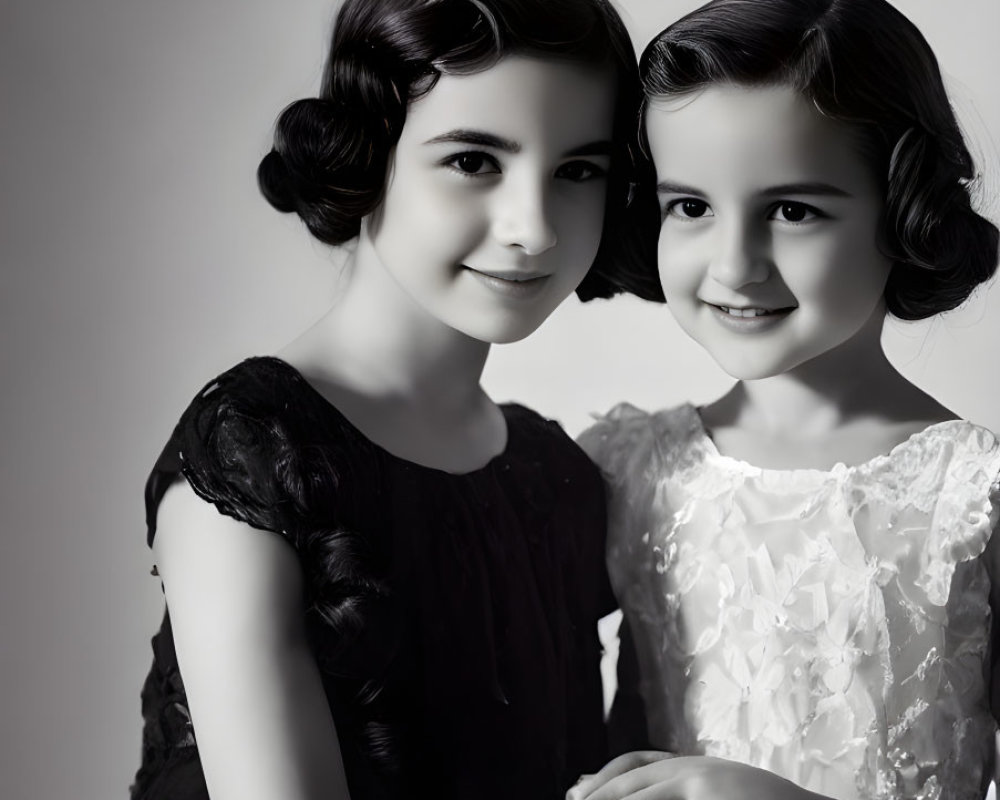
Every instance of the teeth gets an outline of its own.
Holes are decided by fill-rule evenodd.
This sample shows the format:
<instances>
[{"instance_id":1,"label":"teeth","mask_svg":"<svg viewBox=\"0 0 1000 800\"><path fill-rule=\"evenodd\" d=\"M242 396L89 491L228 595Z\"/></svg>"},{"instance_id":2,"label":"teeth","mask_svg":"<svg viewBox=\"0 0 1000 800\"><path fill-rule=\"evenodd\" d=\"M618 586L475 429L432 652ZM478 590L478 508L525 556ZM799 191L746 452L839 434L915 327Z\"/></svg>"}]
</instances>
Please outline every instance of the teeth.
<instances>
[{"instance_id":1,"label":"teeth","mask_svg":"<svg viewBox=\"0 0 1000 800\"><path fill-rule=\"evenodd\" d=\"M754 308L739 309L720 306L721 310L731 316L743 318L747 318L767 315L773 312L766 309Z\"/></svg>"}]
</instances>

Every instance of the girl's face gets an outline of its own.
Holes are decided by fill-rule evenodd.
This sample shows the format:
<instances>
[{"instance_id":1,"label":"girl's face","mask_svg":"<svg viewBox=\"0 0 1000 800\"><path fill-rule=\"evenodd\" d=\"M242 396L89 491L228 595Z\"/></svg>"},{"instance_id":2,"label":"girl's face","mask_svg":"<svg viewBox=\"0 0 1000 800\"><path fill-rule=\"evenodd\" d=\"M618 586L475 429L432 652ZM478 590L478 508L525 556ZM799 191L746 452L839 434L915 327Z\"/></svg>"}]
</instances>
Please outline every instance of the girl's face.
<instances>
[{"instance_id":1,"label":"girl's face","mask_svg":"<svg viewBox=\"0 0 1000 800\"><path fill-rule=\"evenodd\" d=\"M580 282L594 260L601 236L614 113L614 75L569 62L512 56L485 71L468 75L443 75L429 93L412 103L391 161L384 201L368 221L367 230L379 263L417 306L451 327L485 342L502 342L520 339L532 332Z\"/></svg>"},{"instance_id":2,"label":"girl's face","mask_svg":"<svg viewBox=\"0 0 1000 800\"><path fill-rule=\"evenodd\" d=\"M662 220L658 251L659 271L666 299L679 324L734 378L760 379L789 371L860 336L877 336L880 326L865 325L875 315L884 315L882 297L891 263L876 247L882 200L878 185L859 154L849 129L819 113L811 104L788 87L749 88L731 85L714 85L689 96L651 101L646 118L646 128L656 169Z\"/></svg>"}]
</instances>

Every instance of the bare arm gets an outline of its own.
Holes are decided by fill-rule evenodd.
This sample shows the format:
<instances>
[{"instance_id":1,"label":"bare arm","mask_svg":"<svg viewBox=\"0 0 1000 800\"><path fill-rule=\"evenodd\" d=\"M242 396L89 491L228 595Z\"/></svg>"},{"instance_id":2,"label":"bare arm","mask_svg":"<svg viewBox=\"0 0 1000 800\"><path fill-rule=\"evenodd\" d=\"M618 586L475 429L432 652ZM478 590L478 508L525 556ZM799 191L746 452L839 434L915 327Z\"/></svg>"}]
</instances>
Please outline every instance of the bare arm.
<instances>
[{"instance_id":1,"label":"bare arm","mask_svg":"<svg viewBox=\"0 0 1000 800\"><path fill-rule=\"evenodd\" d=\"M276 534L260 531L223 515L196 495L186 482L178 482L166 492L159 509L154 551L171 618L178 661L187 694L207 785L214 800L350 800L339 745L317 666L306 641L301 570L293 549Z\"/></svg>"}]
</instances>

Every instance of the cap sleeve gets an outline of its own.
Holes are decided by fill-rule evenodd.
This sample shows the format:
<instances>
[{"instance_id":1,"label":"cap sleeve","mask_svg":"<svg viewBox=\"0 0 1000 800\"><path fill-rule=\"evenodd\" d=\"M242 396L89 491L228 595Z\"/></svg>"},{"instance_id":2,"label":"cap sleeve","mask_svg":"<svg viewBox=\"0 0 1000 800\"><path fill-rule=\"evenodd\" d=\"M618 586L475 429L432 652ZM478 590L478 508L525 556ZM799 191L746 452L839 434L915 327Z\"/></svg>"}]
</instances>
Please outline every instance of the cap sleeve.
<instances>
[{"instance_id":1,"label":"cap sleeve","mask_svg":"<svg viewBox=\"0 0 1000 800\"><path fill-rule=\"evenodd\" d=\"M946 447L935 437L928 437L927 446L941 450L941 487L933 494L934 500L931 525L923 544L919 585L927 592L930 600L937 605L945 605L950 594L953 575L957 564L979 556L986 550L1000 515L998 492L1000 485L1000 443L992 432L970 423L958 422L960 435ZM920 484L915 480L911 485L914 492L919 492Z\"/></svg>"},{"instance_id":2,"label":"cap sleeve","mask_svg":"<svg viewBox=\"0 0 1000 800\"><path fill-rule=\"evenodd\" d=\"M147 540L151 545L156 531L156 513L166 489L182 475L200 497L214 505L219 512L257 529L279 533L296 550L305 577L308 612L337 635L326 638L338 646L325 656L340 657L340 647L348 645L359 633L361 609L385 595L385 544L372 538L381 526L363 524L365 508L369 519L378 506L379 472L374 446L360 435L332 405L316 392L294 368L277 358L253 358L245 361L209 382L188 405L145 484Z\"/></svg>"},{"instance_id":3,"label":"cap sleeve","mask_svg":"<svg viewBox=\"0 0 1000 800\"><path fill-rule=\"evenodd\" d=\"M268 530L294 538L308 513L310 484L321 479L328 489L336 490L339 478L328 441L325 448L326 474L309 474L310 465L303 463L300 414L307 411L300 388L287 380L281 381L258 359L250 359L217 377L199 391L182 415L146 484L147 541L151 544L155 535L157 509L168 486L182 475L201 498L211 503L223 514L262 530Z\"/></svg>"}]
</instances>

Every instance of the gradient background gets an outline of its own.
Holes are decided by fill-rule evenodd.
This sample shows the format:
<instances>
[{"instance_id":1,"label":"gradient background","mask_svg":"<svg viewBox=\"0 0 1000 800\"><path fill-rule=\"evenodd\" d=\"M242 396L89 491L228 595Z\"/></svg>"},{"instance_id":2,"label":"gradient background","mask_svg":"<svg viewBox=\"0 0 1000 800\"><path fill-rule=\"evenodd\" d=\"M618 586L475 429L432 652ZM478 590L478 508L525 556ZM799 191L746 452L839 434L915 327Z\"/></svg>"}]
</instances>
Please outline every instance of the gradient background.
<instances>
[{"instance_id":1,"label":"gradient background","mask_svg":"<svg viewBox=\"0 0 1000 800\"><path fill-rule=\"evenodd\" d=\"M268 1L3 0L0 6L0 211L2 432L0 638L0 798L124 798L139 757L139 689L151 658L148 641L159 621L163 602L144 541L142 494L144 478L182 408L204 381L246 355L273 352L324 310L336 285L337 254L311 240L296 219L274 213L256 193L254 173L276 115L287 102L316 91L332 14L332 0ZM625 298L582 306L573 298L528 342L496 349L484 380L497 399L518 398L579 432L590 416L625 398L648 408L709 399L725 389L729 380L675 328L666 309ZM990 287L961 311L930 323L889 325L889 348L901 370L960 414L1000 430L1000 293ZM997 0L898 0L938 52L974 148L989 164L987 213L997 219L1000 113ZM638 43L696 3L688 0L619 0Z\"/></svg>"}]
</instances>

